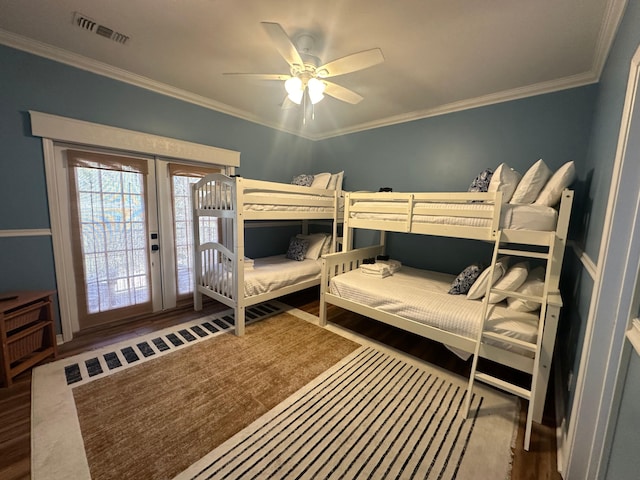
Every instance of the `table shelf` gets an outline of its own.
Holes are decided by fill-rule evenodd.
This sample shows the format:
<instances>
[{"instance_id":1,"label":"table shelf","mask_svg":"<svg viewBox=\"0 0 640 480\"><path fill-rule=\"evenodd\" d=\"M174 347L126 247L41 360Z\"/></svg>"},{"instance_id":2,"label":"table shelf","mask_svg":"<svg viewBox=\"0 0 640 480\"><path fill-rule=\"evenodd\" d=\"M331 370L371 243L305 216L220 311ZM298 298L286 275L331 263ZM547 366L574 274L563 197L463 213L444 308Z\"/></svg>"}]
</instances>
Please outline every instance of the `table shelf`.
<instances>
[{"instance_id":1,"label":"table shelf","mask_svg":"<svg viewBox=\"0 0 640 480\"><path fill-rule=\"evenodd\" d=\"M2 360L1 365L1 378L3 386L11 386L14 377L37 364L50 357L56 358L57 354L53 316L51 291L26 291L2 295L7 300L0 300L0 344Z\"/></svg>"}]
</instances>

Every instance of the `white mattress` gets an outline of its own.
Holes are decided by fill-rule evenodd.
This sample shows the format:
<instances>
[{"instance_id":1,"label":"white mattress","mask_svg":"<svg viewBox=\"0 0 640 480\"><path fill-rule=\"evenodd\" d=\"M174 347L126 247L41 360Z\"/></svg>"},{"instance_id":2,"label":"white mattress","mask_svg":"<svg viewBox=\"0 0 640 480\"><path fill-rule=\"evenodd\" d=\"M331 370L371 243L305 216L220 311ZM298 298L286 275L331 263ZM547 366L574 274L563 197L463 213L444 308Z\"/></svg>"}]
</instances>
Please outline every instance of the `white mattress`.
<instances>
[{"instance_id":1,"label":"white mattress","mask_svg":"<svg viewBox=\"0 0 640 480\"><path fill-rule=\"evenodd\" d=\"M502 229L551 231L555 230L557 219L557 212L554 208L541 205L526 204L503 204L501 212L501 220L500 225ZM444 225L451 225L481 227L488 227L492 224L490 219L474 217L463 217L428 215L416 215L412 216L414 222ZM479 203L470 204L450 203L430 203L416 202L415 207L422 206L434 209L460 210L489 211L493 208L492 205ZM357 212L351 212L351 218L371 220L381 220L406 222L406 214L392 214ZM385 202L365 201L367 202L356 202L355 205L380 206L385 205Z\"/></svg>"},{"instance_id":2,"label":"white mattress","mask_svg":"<svg viewBox=\"0 0 640 480\"><path fill-rule=\"evenodd\" d=\"M261 203L255 204L251 203L251 195L246 195L245 200L244 209L250 211L280 211L309 212L326 212L330 213L334 211L333 207L310 205L291 205L272 203L274 204L265 204ZM276 198L291 199L298 199L307 201L315 199L325 204L327 200L333 200L329 197L323 196L314 196L291 193L280 193L276 195L271 191L268 198L272 199ZM344 197L339 197L338 202L340 212L344 207Z\"/></svg>"},{"instance_id":3,"label":"white mattress","mask_svg":"<svg viewBox=\"0 0 640 480\"><path fill-rule=\"evenodd\" d=\"M245 297L257 295L295 284L306 280L319 279L321 274L321 259L316 260L306 259L302 261L298 261L287 259L285 255L274 256L255 259L253 268L246 267L244 273L245 278L244 287Z\"/></svg>"},{"instance_id":4,"label":"white mattress","mask_svg":"<svg viewBox=\"0 0 640 480\"><path fill-rule=\"evenodd\" d=\"M263 212L274 211L309 212L323 212L332 213L334 210L333 206L326 206L326 202L329 201L333 204L333 191L330 191L331 196L315 195L255 190L257 189L249 189L244 192L244 211L259 211ZM216 209L229 210L232 203L231 191L222 193L222 198L216 198L208 194L204 196L201 207L203 209ZM292 205L278 202L278 198L288 201L305 201L303 203L310 201L316 201L324 204L323 206L313 205ZM344 209L344 197L339 197L338 200L340 211ZM258 200L262 202L266 201L269 203L252 203L252 197L254 202Z\"/></svg>"},{"instance_id":5,"label":"white mattress","mask_svg":"<svg viewBox=\"0 0 640 480\"><path fill-rule=\"evenodd\" d=\"M330 292L334 295L390 313L467 337L475 338L478 332L482 308L482 300L469 300L463 295L451 295L447 293L455 276L403 266L399 271L385 278L380 278L364 274L358 268L330 279ZM519 312L506 308L505 302L490 306L490 318L487 325L489 330L530 342L535 342L537 334L538 312L529 313Z\"/></svg>"}]
</instances>

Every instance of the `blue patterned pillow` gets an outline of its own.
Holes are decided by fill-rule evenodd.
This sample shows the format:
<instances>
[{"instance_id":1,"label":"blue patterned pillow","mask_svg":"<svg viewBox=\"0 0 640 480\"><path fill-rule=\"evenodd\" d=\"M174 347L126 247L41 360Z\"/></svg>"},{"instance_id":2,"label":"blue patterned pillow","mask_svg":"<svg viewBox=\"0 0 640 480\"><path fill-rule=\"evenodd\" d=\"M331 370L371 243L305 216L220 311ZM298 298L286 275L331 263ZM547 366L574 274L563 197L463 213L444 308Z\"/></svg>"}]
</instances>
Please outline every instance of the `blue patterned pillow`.
<instances>
[{"instance_id":1,"label":"blue patterned pillow","mask_svg":"<svg viewBox=\"0 0 640 480\"><path fill-rule=\"evenodd\" d=\"M310 187L312 184L314 179L314 175L305 174L301 174L301 175L296 176L293 178L291 183L295 185L304 186Z\"/></svg>"},{"instance_id":2,"label":"blue patterned pillow","mask_svg":"<svg viewBox=\"0 0 640 480\"><path fill-rule=\"evenodd\" d=\"M482 265L478 264L472 264L464 269L456 278L452 283L451 287L448 293L454 295L466 294L484 269Z\"/></svg>"},{"instance_id":3,"label":"blue patterned pillow","mask_svg":"<svg viewBox=\"0 0 640 480\"><path fill-rule=\"evenodd\" d=\"M467 192L487 192L493 173L492 169L486 169L480 173L472 182Z\"/></svg>"},{"instance_id":4,"label":"blue patterned pillow","mask_svg":"<svg viewBox=\"0 0 640 480\"><path fill-rule=\"evenodd\" d=\"M290 241L287 253L286 254L286 258L293 260L299 261L303 261L305 259L305 255L309 246L309 240L305 239L300 239L293 237Z\"/></svg>"}]
</instances>

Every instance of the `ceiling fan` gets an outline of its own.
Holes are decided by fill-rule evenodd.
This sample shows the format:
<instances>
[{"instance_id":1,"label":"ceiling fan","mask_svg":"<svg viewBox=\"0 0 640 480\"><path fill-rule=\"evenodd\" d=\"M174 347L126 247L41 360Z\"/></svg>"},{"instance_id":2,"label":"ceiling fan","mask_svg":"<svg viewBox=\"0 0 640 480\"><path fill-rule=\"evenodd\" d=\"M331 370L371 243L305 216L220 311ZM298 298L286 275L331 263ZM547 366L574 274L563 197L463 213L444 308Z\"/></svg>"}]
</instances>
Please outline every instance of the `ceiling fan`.
<instances>
[{"instance_id":1,"label":"ceiling fan","mask_svg":"<svg viewBox=\"0 0 640 480\"><path fill-rule=\"evenodd\" d=\"M247 77L263 80L275 80L284 81L287 96L282 104L283 108L297 104L306 103L307 99L314 105L323 99L325 94L351 104L356 104L363 100L362 95L325 79L350 73L376 65L384 61L384 56L379 48L370 49L349 55L321 65L319 58L313 55L314 39L311 35L303 34L296 37L297 46L278 23L266 22L260 22L282 57L286 60L290 67L290 74L230 73L224 74Z\"/></svg>"}]
</instances>

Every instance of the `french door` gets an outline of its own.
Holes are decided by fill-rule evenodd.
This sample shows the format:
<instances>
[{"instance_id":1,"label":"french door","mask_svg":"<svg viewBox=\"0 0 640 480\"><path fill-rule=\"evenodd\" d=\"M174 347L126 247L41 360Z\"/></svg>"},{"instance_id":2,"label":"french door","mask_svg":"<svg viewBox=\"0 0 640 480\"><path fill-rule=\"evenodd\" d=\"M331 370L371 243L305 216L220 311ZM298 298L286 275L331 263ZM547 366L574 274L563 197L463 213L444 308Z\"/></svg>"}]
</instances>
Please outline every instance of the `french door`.
<instances>
[{"instance_id":1,"label":"french door","mask_svg":"<svg viewBox=\"0 0 640 480\"><path fill-rule=\"evenodd\" d=\"M191 301L193 285L193 251L190 185L206 174L221 170L214 167L171 162L161 159L82 150L70 148L64 150L67 164L69 199L69 223L78 315L78 326L80 330L101 324L125 320L130 317L174 307L179 303ZM219 225L214 219L200 227L209 233L211 240L217 239Z\"/></svg>"}]
</instances>

